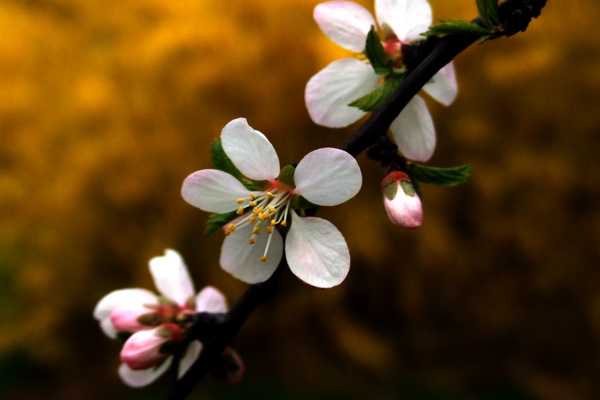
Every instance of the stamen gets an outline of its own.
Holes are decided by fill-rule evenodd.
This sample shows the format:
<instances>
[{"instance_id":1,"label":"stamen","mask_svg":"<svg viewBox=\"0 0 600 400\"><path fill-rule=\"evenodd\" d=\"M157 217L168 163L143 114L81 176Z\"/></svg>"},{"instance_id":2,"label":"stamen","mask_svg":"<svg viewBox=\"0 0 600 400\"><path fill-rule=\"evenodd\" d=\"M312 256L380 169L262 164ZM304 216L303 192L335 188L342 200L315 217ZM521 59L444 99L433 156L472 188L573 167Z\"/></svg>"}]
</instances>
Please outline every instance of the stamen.
<instances>
[{"instance_id":1,"label":"stamen","mask_svg":"<svg viewBox=\"0 0 600 400\"><path fill-rule=\"evenodd\" d=\"M250 192L252 193L249 193L249 195L253 200L257 198L257 197L254 193Z\"/></svg>"},{"instance_id":2,"label":"stamen","mask_svg":"<svg viewBox=\"0 0 600 400\"><path fill-rule=\"evenodd\" d=\"M254 224L256 221L256 217L257 216L253 215L249 218L249 223L252 224Z\"/></svg>"},{"instance_id":3,"label":"stamen","mask_svg":"<svg viewBox=\"0 0 600 400\"><path fill-rule=\"evenodd\" d=\"M273 192L267 192L266 195L267 197L272 198L275 196L271 193Z\"/></svg>"},{"instance_id":4,"label":"stamen","mask_svg":"<svg viewBox=\"0 0 600 400\"><path fill-rule=\"evenodd\" d=\"M270 212L271 213L275 213L277 211L275 207L273 205L269 205L268 208Z\"/></svg>"},{"instance_id":5,"label":"stamen","mask_svg":"<svg viewBox=\"0 0 600 400\"><path fill-rule=\"evenodd\" d=\"M232 223L228 225L227 230L231 231L231 232L235 231L236 228L234 224L232 224Z\"/></svg>"},{"instance_id":6,"label":"stamen","mask_svg":"<svg viewBox=\"0 0 600 400\"><path fill-rule=\"evenodd\" d=\"M284 220L280 223L281 226L285 227L287 226L287 222L288 221Z\"/></svg>"},{"instance_id":7,"label":"stamen","mask_svg":"<svg viewBox=\"0 0 600 400\"><path fill-rule=\"evenodd\" d=\"M236 201L237 204L241 204L245 202L245 199L243 198L238 198Z\"/></svg>"},{"instance_id":8,"label":"stamen","mask_svg":"<svg viewBox=\"0 0 600 400\"><path fill-rule=\"evenodd\" d=\"M258 235L260 232L260 228L259 226L255 226L253 229L253 231L252 231L254 235Z\"/></svg>"},{"instance_id":9,"label":"stamen","mask_svg":"<svg viewBox=\"0 0 600 400\"><path fill-rule=\"evenodd\" d=\"M268 226L264 229L268 232L267 233L271 234L273 230L273 227L270 225Z\"/></svg>"},{"instance_id":10,"label":"stamen","mask_svg":"<svg viewBox=\"0 0 600 400\"><path fill-rule=\"evenodd\" d=\"M265 262L267 261L267 258L265 256L261 256L263 257L260 257L260 261Z\"/></svg>"},{"instance_id":11,"label":"stamen","mask_svg":"<svg viewBox=\"0 0 600 400\"><path fill-rule=\"evenodd\" d=\"M248 244L252 245L253 244L255 243L254 239L252 237L248 239Z\"/></svg>"},{"instance_id":12,"label":"stamen","mask_svg":"<svg viewBox=\"0 0 600 400\"><path fill-rule=\"evenodd\" d=\"M236 212L237 215L242 215L244 212L244 207L239 207L237 211Z\"/></svg>"},{"instance_id":13,"label":"stamen","mask_svg":"<svg viewBox=\"0 0 600 400\"><path fill-rule=\"evenodd\" d=\"M277 223L275 219L272 219L270 223L271 226L277 225L275 224Z\"/></svg>"},{"instance_id":14,"label":"stamen","mask_svg":"<svg viewBox=\"0 0 600 400\"><path fill-rule=\"evenodd\" d=\"M250 201L249 204L251 207L255 207L257 206L257 202L255 201Z\"/></svg>"}]
</instances>

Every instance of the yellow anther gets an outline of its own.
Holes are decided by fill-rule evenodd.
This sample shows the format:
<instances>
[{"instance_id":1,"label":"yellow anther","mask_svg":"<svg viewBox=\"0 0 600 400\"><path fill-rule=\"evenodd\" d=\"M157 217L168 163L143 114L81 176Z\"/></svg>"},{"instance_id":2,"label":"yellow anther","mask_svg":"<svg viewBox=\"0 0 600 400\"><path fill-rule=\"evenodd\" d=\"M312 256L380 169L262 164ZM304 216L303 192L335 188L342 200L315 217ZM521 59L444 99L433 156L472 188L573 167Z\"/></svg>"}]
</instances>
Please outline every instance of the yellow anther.
<instances>
[{"instance_id":1,"label":"yellow anther","mask_svg":"<svg viewBox=\"0 0 600 400\"><path fill-rule=\"evenodd\" d=\"M270 213L274 213L276 212L276 208L272 205L270 205L268 206Z\"/></svg>"},{"instance_id":2,"label":"yellow anther","mask_svg":"<svg viewBox=\"0 0 600 400\"><path fill-rule=\"evenodd\" d=\"M266 195L267 197L272 198L275 196L270 192L267 192Z\"/></svg>"},{"instance_id":3,"label":"yellow anther","mask_svg":"<svg viewBox=\"0 0 600 400\"><path fill-rule=\"evenodd\" d=\"M249 193L249 195L252 199L256 199L257 197L254 193L250 192L252 193Z\"/></svg>"},{"instance_id":4,"label":"yellow anther","mask_svg":"<svg viewBox=\"0 0 600 400\"><path fill-rule=\"evenodd\" d=\"M229 230L225 230L224 232L225 236L227 236L231 234L231 231Z\"/></svg>"},{"instance_id":5,"label":"yellow anther","mask_svg":"<svg viewBox=\"0 0 600 400\"><path fill-rule=\"evenodd\" d=\"M252 224L254 224L256 221L256 217L257 216L253 215L249 218L249 223Z\"/></svg>"},{"instance_id":6,"label":"yellow anther","mask_svg":"<svg viewBox=\"0 0 600 400\"><path fill-rule=\"evenodd\" d=\"M244 207L239 207L237 211L236 212L237 215L242 215L244 212Z\"/></svg>"},{"instance_id":7,"label":"yellow anther","mask_svg":"<svg viewBox=\"0 0 600 400\"><path fill-rule=\"evenodd\" d=\"M249 204L251 207L255 207L257 206L257 202L255 201L250 201Z\"/></svg>"},{"instance_id":8,"label":"yellow anther","mask_svg":"<svg viewBox=\"0 0 600 400\"><path fill-rule=\"evenodd\" d=\"M272 226L268 226L264 229L268 232L267 233L271 234L273 230L273 227Z\"/></svg>"},{"instance_id":9,"label":"yellow anther","mask_svg":"<svg viewBox=\"0 0 600 400\"><path fill-rule=\"evenodd\" d=\"M284 220L280 223L281 225L281 226L285 227L287 226L287 222L288 221Z\"/></svg>"},{"instance_id":10,"label":"yellow anther","mask_svg":"<svg viewBox=\"0 0 600 400\"><path fill-rule=\"evenodd\" d=\"M260 228L257 226L253 228L253 234L258 235L260 232Z\"/></svg>"},{"instance_id":11,"label":"yellow anther","mask_svg":"<svg viewBox=\"0 0 600 400\"><path fill-rule=\"evenodd\" d=\"M227 230L231 232L235 231L236 228L234 224L229 224L227 228Z\"/></svg>"},{"instance_id":12,"label":"yellow anther","mask_svg":"<svg viewBox=\"0 0 600 400\"><path fill-rule=\"evenodd\" d=\"M238 198L236 201L237 204L240 204L244 203L245 199L243 198Z\"/></svg>"},{"instance_id":13,"label":"yellow anther","mask_svg":"<svg viewBox=\"0 0 600 400\"><path fill-rule=\"evenodd\" d=\"M259 214L259 219L262 221L264 221L270 218L270 215L268 211L263 212L260 216Z\"/></svg>"},{"instance_id":14,"label":"yellow anther","mask_svg":"<svg viewBox=\"0 0 600 400\"><path fill-rule=\"evenodd\" d=\"M253 209L253 213L258 216L259 214L263 212L264 208L264 207L260 206L262 207L257 207Z\"/></svg>"},{"instance_id":15,"label":"yellow anther","mask_svg":"<svg viewBox=\"0 0 600 400\"><path fill-rule=\"evenodd\" d=\"M254 239L253 238L249 238L248 240L248 244L252 244L251 245L255 243Z\"/></svg>"},{"instance_id":16,"label":"yellow anther","mask_svg":"<svg viewBox=\"0 0 600 400\"><path fill-rule=\"evenodd\" d=\"M260 261L265 262L267 261L267 258L265 256L261 256L263 257L260 257Z\"/></svg>"},{"instance_id":17,"label":"yellow anther","mask_svg":"<svg viewBox=\"0 0 600 400\"><path fill-rule=\"evenodd\" d=\"M272 227L273 226L276 225L276 220L274 219L272 219L270 223Z\"/></svg>"}]
</instances>

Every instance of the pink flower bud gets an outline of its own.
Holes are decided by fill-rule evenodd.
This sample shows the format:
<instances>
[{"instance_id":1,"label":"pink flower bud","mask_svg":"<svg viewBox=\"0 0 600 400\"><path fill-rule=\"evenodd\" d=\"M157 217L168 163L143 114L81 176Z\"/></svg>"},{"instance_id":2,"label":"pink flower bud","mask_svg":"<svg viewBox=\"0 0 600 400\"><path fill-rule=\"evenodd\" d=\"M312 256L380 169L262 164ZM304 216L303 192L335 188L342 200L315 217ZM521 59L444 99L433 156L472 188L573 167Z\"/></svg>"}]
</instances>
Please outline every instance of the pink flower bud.
<instances>
[{"instance_id":1,"label":"pink flower bud","mask_svg":"<svg viewBox=\"0 0 600 400\"><path fill-rule=\"evenodd\" d=\"M142 305L134 304L113 309L110 315L111 322L117 332L136 332L147 329L150 327L157 326L161 323L160 315L152 309Z\"/></svg>"},{"instance_id":2,"label":"pink flower bud","mask_svg":"<svg viewBox=\"0 0 600 400\"><path fill-rule=\"evenodd\" d=\"M150 368L159 364L171 355L169 351L169 346L183 340L183 335L181 330L176 324L168 323L153 329L138 331L128 338L123 347L120 354L122 361L133 370L141 370Z\"/></svg>"},{"instance_id":3,"label":"pink flower bud","mask_svg":"<svg viewBox=\"0 0 600 400\"><path fill-rule=\"evenodd\" d=\"M399 171L394 171L386 176L382 182L382 189L384 196L384 203L385 209L389 218L395 225L407 228L417 228L422 224L423 218L423 213L421 201L415 190L409 177L406 173Z\"/></svg>"}]
</instances>

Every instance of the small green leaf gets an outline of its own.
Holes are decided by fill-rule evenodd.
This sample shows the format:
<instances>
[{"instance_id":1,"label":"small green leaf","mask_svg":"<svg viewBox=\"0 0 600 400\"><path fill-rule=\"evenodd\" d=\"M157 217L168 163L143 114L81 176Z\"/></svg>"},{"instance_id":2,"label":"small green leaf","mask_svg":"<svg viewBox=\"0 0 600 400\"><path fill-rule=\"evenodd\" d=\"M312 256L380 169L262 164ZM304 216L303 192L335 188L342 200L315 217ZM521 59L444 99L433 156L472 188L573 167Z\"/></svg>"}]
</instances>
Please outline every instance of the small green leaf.
<instances>
[{"instance_id":1,"label":"small green leaf","mask_svg":"<svg viewBox=\"0 0 600 400\"><path fill-rule=\"evenodd\" d=\"M492 29L499 24L498 13L498 0L476 0L478 11L481 18L483 22L488 28Z\"/></svg>"},{"instance_id":2,"label":"small green leaf","mask_svg":"<svg viewBox=\"0 0 600 400\"><path fill-rule=\"evenodd\" d=\"M207 236L211 234L233 220L239 216L236 211L232 211L228 213L218 214L211 214L208 219L206 223L205 231L204 232L204 236Z\"/></svg>"},{"instance_id":3,"label":"small green leaf","mask_svg":"<svg viewBox=\"0 0 600 400\"><path fill-rule=\"evenodd\" d=\"M365 47L365 54L377 75L386 75L392 71L393 64L391 60L387 60L386 54L382 44L374 26L372 26L367 36Z\"/></svg>"},{"instance_id":4,"label":"small green leaf","mask_svg":"<svg viewBox=\"0 0 600 400\"><path fill-rule=\"evenodd\" d=\"M279 176L277 178L278 181L291 188L295 188L295 183L294 178L295 170L294 166L290 165L286 165L285 167L281 169Z\"/></svg>"},{"instance_id":5,"label":"small green leaf","mask_svg":"<svg viewBox=\"0 0 600 400\"><path fill-rule=\"evenodd\" d=\"M396 74L386 79L385 82L372 92L348 104L349 106L358 108L366 112L374 111L381 106L400 84L403 80L405 76Z\"/></svg>"},{"instance_id":6,"label":"small green leaf","mask_svg":"<svg viewBox=\"0 0 600 400\"><path fill-rule=\"evenodd\" d=\"M442 186L455 186L466 182L470 174L471 168L470 164L451 168L444 168L430 167L418 164L414 164L408 169L412 179L420 182Z\"/></svg>"},{"instance_id":7,"label":"small green leaf","mask_svg":"<svg viewBox=\"0 0 600 400\"><path fill-rule=\"evenodd\" d=\"M421 34L427 36L450 35L459 35L482 36L489 35L489 31L479 25L469 21L454 19L445 19L439 24L429 27L428 31Z\"/></svg>"}]
</instances>

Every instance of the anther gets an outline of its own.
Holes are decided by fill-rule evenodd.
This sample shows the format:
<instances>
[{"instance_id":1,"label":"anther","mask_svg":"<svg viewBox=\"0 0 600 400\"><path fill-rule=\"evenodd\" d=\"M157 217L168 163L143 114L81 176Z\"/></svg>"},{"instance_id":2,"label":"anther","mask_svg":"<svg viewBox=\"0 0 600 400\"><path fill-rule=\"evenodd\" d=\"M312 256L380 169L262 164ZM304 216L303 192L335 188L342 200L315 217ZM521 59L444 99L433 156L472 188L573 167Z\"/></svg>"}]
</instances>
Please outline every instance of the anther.
<instances>
[{"instance_id":1,"label":"anther","mask_svg":"<svg viewBox=\"0 0 600 400\"><path fill-rule=\"evenodd\" d=\"M250 201L249 204L251 207L255 207L257 206L257 202L255 201Z\"/></svg>"},{"instance_id":2,"label":"anther","mask_svg":"<svg viewBox=\"0 0 600 400\"><path fill-rule=\"evenodd\" d=\"M248 240L248 244L252 244L251 245L255 243L254 239L253 238L249 238Z\"/></svg>"},{"instance_id":3,"label":"anther","mask_svg":"<svg viewBox=\"0 0 600 400\"><path fill-rule=\"evenodd\" d=\"M253 234L258 235L260 232L260 228L257 226L253 228Z\"/></svg>"},{"instance_id":4,"label":"anther","mask_svg":"<svg viewBox=\"0 0 600 400\"><path fill-rule=\"evenodd\" d=\"M268 206L270 213L274 213L276 212L276 208L272 205L270 205Z\"/></svg>"},{"instance_id":5,"label":"anther","mask_svg":"<svg viewBox=\"0 0 600 400\"><path fill-rule=\"evenodd\" d=\"M253 200L257 198L257 197L254 193L250 192L252 193L249 193L249 195Z\"/></svg>"},{"instance_id":6,"label":"anther","mask_svg":"<svg viewBox=\"0 0 600 400\"><path fill-rule=\"evenodd\" d=\"M237 215L242 215L244 212L244 207L239 207L237 211L236 212Z\"/></svg>"},{"instance_id":7,"label":"anther","mask_svg":"<svg viewBox=\"0 0 600 400\"><path fill-rule=\"evenodd\" d=\"M260 256L260 261L265 262L267 261L267 257L263 256L261 258Z\"/></svg>"},{"instance_id":8,"label":"anther","mask_svg":"<svg viewBox=\"0 0 600 400\"><path fill-rule=\"evenodd\" d=\"M238 198L236 201L237 204L240 204L244 203L245 199L243 198Z\"/></svg>"},{"instance_id":9,"label":"anther","mask_svg":"<svg viewBox=\"0 0 600 400\"><path fill-rule=\"evenodd\" d=\"M268 226L264 229L266 230L268 234L271 234L273 230L273 227L272 226Z\"/></svg>"},{"instance_id":10,"label":"anther","mask_svg":"<svg viewBox=\"0 0 600 400\"><path fill-rule=\"evenodd\" d=\"M235 231L236 228L234 224L233 225L232 223L228 225L227 230L231 232Z\"/></svg>"},{"instance_id":11,"label":"anther","mask_svg":"<svg viewBox=\"0 0 600 400\"><path fill-rule=\"evenodd\" d=\"M270 223L271 227L272 226L276 225L276 220L274 219L272 219Z\"/></svg>"},{"instance_id":12,"label":"anther","mask_svg":"<svg viewBox=\"0 0 600 400\"><path fill-rule=\"evenodd\" d=\"M256 221L256 217L257 216L253 215L249 218L249 223L252 224L254 224Z\"/></svg>"},{"instance_id":13,"label":"anther","mask_svg":"<svg viewBox=\"0 0 600 400\"><path fill-rule=\"evenodd\" d=\"M288 221L284 220L280 223L281 226L285 227L287 226L287 222Z\"/></svg>"},{"instance_id":14,"label":"anther","mask_svg":"<svg viewBox=\"0 0 600 400\"><path fill-rule=\"evenodd\" d=\"M266 195L267 197L272 198L275 196L270 192L267 192Z\"/></svg>"}]
</instances>

